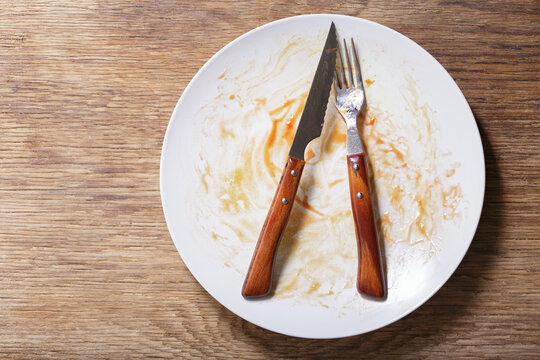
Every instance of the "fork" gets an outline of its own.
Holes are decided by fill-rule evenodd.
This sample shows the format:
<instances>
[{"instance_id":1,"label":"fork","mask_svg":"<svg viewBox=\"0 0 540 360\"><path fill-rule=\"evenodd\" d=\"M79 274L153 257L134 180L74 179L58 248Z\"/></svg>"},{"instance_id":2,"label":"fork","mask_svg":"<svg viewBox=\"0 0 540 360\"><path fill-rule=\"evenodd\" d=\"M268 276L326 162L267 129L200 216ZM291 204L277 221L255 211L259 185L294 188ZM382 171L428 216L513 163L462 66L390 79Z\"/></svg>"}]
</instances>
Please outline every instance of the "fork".
<instances>
[{"instance_id":1,"label":"fork","mask_svg":"<svg viewBox=\"0 0 540 360\"><path fill-rule=\"evenodd\" d=\"M343 48L338 48L338 55L334 80L336 106L347 127L347 135L346 142L349 185L352 209L356 232L358 259L357 289L359 293L378 298L386 298L387 290L381 255L377 235L371 198L368 183L366 156L358 128L359 115L363 113L366 107L366 97L361 72L360 63L354 41L351 37L349 50L345 40L343 40Z\"/></svg>"}]
</instances>

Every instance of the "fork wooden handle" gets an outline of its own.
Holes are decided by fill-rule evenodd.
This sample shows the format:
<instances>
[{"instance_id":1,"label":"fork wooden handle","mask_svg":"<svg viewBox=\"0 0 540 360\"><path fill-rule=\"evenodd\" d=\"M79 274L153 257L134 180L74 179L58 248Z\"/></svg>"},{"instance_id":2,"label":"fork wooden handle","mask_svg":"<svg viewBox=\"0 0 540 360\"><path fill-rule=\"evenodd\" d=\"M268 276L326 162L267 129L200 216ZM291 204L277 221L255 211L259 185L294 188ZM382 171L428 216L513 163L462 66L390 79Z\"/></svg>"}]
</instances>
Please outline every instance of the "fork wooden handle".
<instances>
[{"instance_id":1,"label":"fork wooden handle","mask_svg":"<svg viewBox=\"0 0 540 360\"><path fill-rule=\"evenodd\" d=\"M350 192L353 216L356 229L358 261L357 290L363 294L379 298L385 298L387 293L386 283L378 240L367 176L365 154L361 153L347 156L349 183Z\"/></svg>"},{"instance_id":2,"label":"fork wooden handle","mask_svg":"<svg viewBox=\"0 0 540 360\"><path fill-rule=\"evenodd\" d=\"M287 163L284 170L268 214L261 231L252 259L242 290L242 295L246 298L261 297L269 294L271 286L272 271L274 259L280 238L285 228L294 202L301 175L305 164L304 160L299 159L289 156Z\"/></svg>"}]
</instances>

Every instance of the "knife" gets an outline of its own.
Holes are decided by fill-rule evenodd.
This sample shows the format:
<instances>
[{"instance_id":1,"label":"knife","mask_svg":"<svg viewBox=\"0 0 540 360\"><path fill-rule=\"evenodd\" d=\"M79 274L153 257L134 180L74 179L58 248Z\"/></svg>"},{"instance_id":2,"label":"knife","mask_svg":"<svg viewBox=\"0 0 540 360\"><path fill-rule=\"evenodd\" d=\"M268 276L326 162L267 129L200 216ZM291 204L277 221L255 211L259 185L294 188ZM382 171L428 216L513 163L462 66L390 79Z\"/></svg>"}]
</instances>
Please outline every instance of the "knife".
<instances>
[{"instance_id":1,"label":"knife","mask_svg":"<svg viewBox=\"0 0 540 360\"><path fill-rule=\"evenodd\" d=\"M297 190L305 163L304 156L305 149L309 142L321 135L335 68L337 48L337 38L335 26L332 22L320 60L300 120L281 179L259 237L242 289L242 294L245 298L249 298L266 296L270 292L273 264L279 241L286 226L295 198Z\"/></svg>"}]
</instances>

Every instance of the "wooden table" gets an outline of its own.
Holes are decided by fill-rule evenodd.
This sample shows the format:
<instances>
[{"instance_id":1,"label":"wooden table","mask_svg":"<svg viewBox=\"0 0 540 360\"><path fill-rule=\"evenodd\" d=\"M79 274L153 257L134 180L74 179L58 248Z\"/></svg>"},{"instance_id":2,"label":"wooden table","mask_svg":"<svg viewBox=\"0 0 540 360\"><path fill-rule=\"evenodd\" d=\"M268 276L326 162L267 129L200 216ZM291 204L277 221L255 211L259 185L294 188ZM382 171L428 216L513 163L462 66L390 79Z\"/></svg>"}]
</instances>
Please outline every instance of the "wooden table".
<instances>
[{"instance_id":1,"label":"wooden table","mask_svg":"<svg viewBox=\"0 0 540 360\"><path fill-rule=\"evenodd\" d=\"M266 358L436 358L449 357L540 358L540 268L539 264L540 140L540 3L533 1L438 1L424 2L350 1L178 1L50 1L4 0L0 9L0 301L0 357L27 358L143 358L148 357L261 359ZM246 31L273 20L304 13L342 13L376 21L407 35L434 55L452 75L470 103L480 129L486 158L487 178L484 211L471 248L455 274L433 298L409 316L381 330L351 338L321 341L292 338L266 331L235 316L210 297L187 271L170 239L162 213L159 190L159 162L163 136L175 103L194 74L216 51Z\"/></svg>"}]
</instances>

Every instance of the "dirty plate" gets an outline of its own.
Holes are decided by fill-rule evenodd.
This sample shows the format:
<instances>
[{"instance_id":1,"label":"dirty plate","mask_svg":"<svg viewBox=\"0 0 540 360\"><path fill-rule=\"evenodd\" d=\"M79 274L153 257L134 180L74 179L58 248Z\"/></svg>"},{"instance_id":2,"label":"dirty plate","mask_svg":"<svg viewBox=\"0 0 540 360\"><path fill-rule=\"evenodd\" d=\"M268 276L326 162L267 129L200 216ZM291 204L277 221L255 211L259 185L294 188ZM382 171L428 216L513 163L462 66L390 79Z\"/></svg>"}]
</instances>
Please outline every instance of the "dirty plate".
<instances>
[{"instance_id":1,"label":"dirty plate","mask_svg":"<svg viewBox=\"0 0 540 360\"><path fill-rule=\"evenodd\" d=\"M425 302L445 283L458 266L472 241L480 216L484 195L485 175L482 145L474 117L461 91L443 67L427 52L408 38L384 26L358 18L334 15L306 15L277 21L248 32L222 49L205 64L186 88L172 114L163 145L160 174L162 203L168 228L181 258L197 280L217 301L242 318L267 329L287 335L310 338L333 338L355 335L378 329L403 317ZM377 200L377 216L384 248L389 286L387 300L380 302L363 298L355 291L356 263L356 246L349 199L343 125L337 117L331 101L326 116L322 137L309 145L305 171L287 229L281 242L276 262L273 297L249 302L241 297L241 288L257 238L275 190L331 21L335 22L340 37L354 37L359 49L367 89L368 115L363 124L364 137L371 163Z\"/></svg>"}]
</instances>

